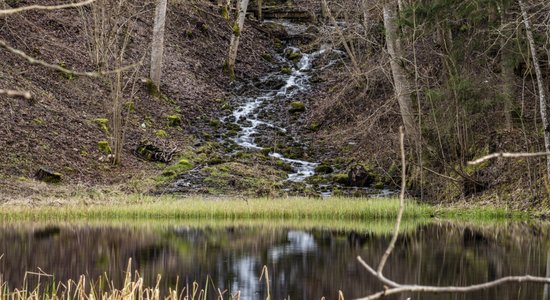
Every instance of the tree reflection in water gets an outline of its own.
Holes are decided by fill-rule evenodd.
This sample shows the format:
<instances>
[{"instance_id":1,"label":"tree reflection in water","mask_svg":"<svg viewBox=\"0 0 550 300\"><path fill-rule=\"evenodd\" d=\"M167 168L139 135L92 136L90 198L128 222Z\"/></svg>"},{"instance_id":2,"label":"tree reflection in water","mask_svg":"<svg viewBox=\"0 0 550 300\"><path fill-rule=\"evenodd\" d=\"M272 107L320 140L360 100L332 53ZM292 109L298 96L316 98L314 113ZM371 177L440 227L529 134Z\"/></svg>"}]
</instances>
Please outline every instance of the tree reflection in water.
<instances>
[{"instance_id":1,"label":"tree reflection in water","mask_svg":"<svg viewBox=\"0 0 550 300\"><path fill-rule=\"evenodd\" d=\"M177 279L181 283L196 281L204 284L208 274L220 290L228 289L232 292L241 291L242 299L259 299L266 296L265 283L258 281L264 264L270 271L272 299L304 299L337 298L338 291L342 290L347 298L362 296L381 289L378 282L367 274L354 258L359 255L373 262L381 256L389 240L389 235L370 232L366 223L364 231L308 230L262 227L196 228L184 226L135 227L66 225L10 224L0 226L0 252L5 254L0 263L0 273L12 288L21 286L26 271L34 271L38 268L55 275L57 281L77 279L81 273L95 278L105 273L116 283L122 282L127 261L132 256L134 270L138 271L148 285L154 285L158 273L163 275L163 288L175 285ZM400 282L439 285L466 285L509 275L526 274L546 276L548 228L542 225L524 224L511 224L488 226L465 226L445 223L439 224L419 225L415 229L400 235L396 248L386 267L386 275ZM542 299L544 287L535 285L510 285L469 295L453 295L452 299ZM449 295L424 295L413 295L415 299L448 299Z\"/></svg>"}]
</instances>

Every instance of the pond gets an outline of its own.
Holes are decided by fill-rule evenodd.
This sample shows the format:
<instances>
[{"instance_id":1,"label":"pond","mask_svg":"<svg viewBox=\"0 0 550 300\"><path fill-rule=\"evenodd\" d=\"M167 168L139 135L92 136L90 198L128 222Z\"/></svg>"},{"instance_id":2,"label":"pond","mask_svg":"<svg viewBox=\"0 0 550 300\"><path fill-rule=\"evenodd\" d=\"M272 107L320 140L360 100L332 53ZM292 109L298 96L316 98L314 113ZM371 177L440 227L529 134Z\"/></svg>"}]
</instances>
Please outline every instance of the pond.
<instances>
[{"instance_id":1,"label":"pond","mask_svg":"<svg viewBox=\"0 0 550 300\"><path fill-rule=\"evenodd\" d=\"M81 273L95 279L105 273L116 284L122 282L129 258L132 258L132 266L144 279L147 286L155 286L157 274L162 274L161 288L166 291L168 287L197 281L203 286L208 275L215 287L232 292L241 291L241 299L266 299L266 282L259 280L264 265L269 270L271 299L336 299L340 289L348 300L380 291L382 286L356 262L358 254L370 263L375 265L390 241L391 222L385 231L368 223L355 229L299 228L253 224L227 225L191 225L183 223L163 224L75 223L52 224L36 223L10 223L0 225L0 253L5 255L0 261L0 276L11 288L22 287L26 271L42 271L54 275L56 281L77 280ZM386 276L398 282L439 285L465 285L491 280L502 276L527 274L545 276L550 246L548 242L548 226L541 224L514 223L477 225L445 223L408 224L399 237L396 248L385 269ZM416 299L543 299L544 285L513 284L477 293L462 295L409 295ZM401 296L387 299L406 299Z\"/></svg>"}]
</instances>

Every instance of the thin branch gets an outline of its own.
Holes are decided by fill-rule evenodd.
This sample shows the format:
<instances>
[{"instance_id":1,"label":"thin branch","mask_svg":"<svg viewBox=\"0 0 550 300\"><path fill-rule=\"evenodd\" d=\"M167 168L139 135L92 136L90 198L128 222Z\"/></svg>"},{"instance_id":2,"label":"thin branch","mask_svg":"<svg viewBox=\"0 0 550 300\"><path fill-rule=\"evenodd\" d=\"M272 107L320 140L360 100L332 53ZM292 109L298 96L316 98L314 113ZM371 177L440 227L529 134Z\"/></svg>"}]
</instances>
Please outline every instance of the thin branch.
<instances>
[{"instance_id":1,"label":"thin branch","mask_svg":"<svg viewBox=\"0 0 550 300\"><path fill-rule=\"evenodd\" d=\"M402 175L402 182L400 198L400 206L396 224L396 229L391 240L390 244L381 259L377 271L368 264L359 256L357 258L360 264L372 275L385 285L385 290L375 293L363 298L359 298L356 300L372 300L395 294L420 292L429 293L468 293L496 287L508 283L529 283L550 284L550 278L527 275L521 276L510 276L501 278L483 283L466 286L443 286L411 285L401 284L387 278L382 273L385 263L393 250L396 242L404 208L404 196L406 184L406 178L403 128L400 126L400 135L402 162L403 166ZM509 157L514 158L523 157L544 156L550 154L546 152L540 153L495 153L481 158L468 164L478 164L489 159L500 157Z\"/></svg>"},{"instance_id":2,"label":"thin branch","mask_svg":"<svg viewBox=\"0 0 550 300\"><path fill-rule=\"evenodd\" d=\"M21 91L4 89L0 89L0 95L6 95L9 97L19 97L24 98L28 100L32 98L32 96L30 92L28 91ZM1 259L1 255L0 257Z\"/></svg>"},{"instance_id":3,"label":"thin branch","mask_svg":"<svg viewBox=\"0 0 550 300\"><path fill-rule=\"evenodd\" d=\"M400 134L400 146L402 162L402 181L401 188L399 209L395 228L392 239L380 261L377 271L378 276L381 276L384 267L395 246L397 239L400 227L404 209L404 205L405 201L404 199L405 195L406 183L406 159L404 143L404 129L402 126L399 128Z\"/></svg>"},{"instance_id":4,"label":"thin branch","mask_svg":"<svg viewBox=\"0 0 550 300\"><path fill-rule=\"evenodd\" d=\"M550 152L546 152L526 153L504 153L500 152L502 153L495 153L485 156L473 161L469 161L468 164L471 165L476 165L484 162L491 159L503 157L504 158L515 158L530 157L545 156L550 155Z\"/></svg>"},{"instance_id":5,"label":"thin branch","mask_svg":"<svg viewBox=\"0 0 550 300\"><path fill-rule=\"evenodd\" d=\"M550 278L544 277L538 277L529 275L521 276L511 276L500 278L496 280L468 286L446 286L442 287L418 285L402 285L383 277L379 277L376 271L365 262L362 258L358 257L359 262L373 275L377 277L380 281L391 288L385 290L368 296L363 298L359 298L358 300L367 300L378 299L385 296L402 293L411 292L445 293L467 293L492 288L507 283L539 283L550 284Z\"/></svg>"},{"instance_id":6,"label":"thin branch","mask_svg":"<svg viewBox=\"0 0 550 300\"><path fill-rule=\"evenodd\" d=\"M88 0L83 2L77 3L73 3L58 5L49 6L39 5L33 5L16 8L10 9L6 9L0 10L0 16L8 15L13 14L19 13L32 10L57 10L62 9L75 8L88 5L91 4L97 0Z\"/></svg>"},{"instance_id":7,"label":"thin branch","mask_svg":"<svg viewBox=\"0 0 550 300\"><path fill-rule=\"evenodd\" d=\"M123 67L119 69L107 71L93 72L84 72L67 69L62 67L58 65L48 63L30 56L24 52L18 49L12 47L7 44L4 40L0 40L0 48L3 48L12 53L26 60L31 64L40 65L52 69L65 73L80 76L95 77L99 77L103 75L113 74L118 72L122 72L136 67L139 64L134 64Z\"/></svg>"}]
</instances>

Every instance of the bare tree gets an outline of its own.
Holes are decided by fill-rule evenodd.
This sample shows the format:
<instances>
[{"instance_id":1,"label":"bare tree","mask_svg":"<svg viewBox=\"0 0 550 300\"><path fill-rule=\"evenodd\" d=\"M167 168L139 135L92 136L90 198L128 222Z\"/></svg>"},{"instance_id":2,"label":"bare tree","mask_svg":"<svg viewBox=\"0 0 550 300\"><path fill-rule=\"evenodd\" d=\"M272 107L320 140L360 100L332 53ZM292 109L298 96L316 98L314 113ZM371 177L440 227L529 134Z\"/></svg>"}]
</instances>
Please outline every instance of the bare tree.
<instances>
[{"instance_id":1,"label":"bare tree","mask_svg":"<svg viewBox=\"0 0 550 300\"><path fill-rule=\"evenodd\" d=\"M162 71L162 66L164 47L164 38L166 15L167 4L167 0L158 0L155 13L155 17L153 33L152 48L151 58L150 77L151 80L154 84L157 89L160 90L161 79Z\"/></svg>"},{"instance_id":2,"label":"bare tree","mask_svg":"<svg viewBox=\"0 0 550 300\"><path fill-rule=\"evenodd\" d=\"M399 104L400 111L405 129L408 135L413 138L418 136L412 106L411 89L411 85L405 69L403 65L404 61L403 47L398 21L399 17L397 1L393 0L384 0L383 11L384 26L386 30L386 36L387 50L390 57L390 63L392 72L395 94Z\"/></svg>"},{"instance_id":3,"label":"bare tree","mask_svg":"<svg viewBox=\"0 0 550 300\"><path fill-rule=\"evenodd\" d=\"M133 103L133 98L136 92L136 83L138 79L138 73L145 54L140 58L132 62L135 67L127 70L119 69L131 58L127 57L130 43L134 33L134 24L138 16L146 11L144 7L131 5L128 0L97 0L92 6L91 13L81 10L81 15L85 25L85 31L88 37L88 47L91 58L96 64L99 70L117 69L118 71L101 78L109 88L111 96L104 99L105 112L110 116L109 140L110 150L113 155L112 164L120 164L124 140L124 130L125 126L123 109L125 103ZM126 117L130 110L126 109Z\"/></svg>"},{"instance_id":4,"label":"bare tree","mask_svg":"<svg viewBox=\"0 0 550 300\"><path fill-rule=\"evenodd\" d=\"M529 283L550 284L550 278L527 275L521 276L512 276L504 277L488 282L466 286L433 286L410 284L402 284L394 281L384 276L383 272L387 261L394 249L398 237L405 206L406 172L406 158L404 140L405 135L402 127L400 127L400 143L402 170L401 176L402 178L398 214L392 238L386 250L380 259L376 269L367 263L359 255L357 258L360 264L372 275L382 283L384 284L384 290L359 299L360 300L368 300L379 299L391 295L414 292L433 293L469 293L490 288L509 283ZM505 157L504 153L495 153L470 163L476 164L495 157ZM507 157L529 157L541 155L539 153L518 153L514 154L508 153Z\"/></svg>"},{"instance_id":5,"label":"bare tree","mask_svg":"<svg viewBox=\"0 0 550 300\"><path fill-rule=\"evenodd\" d=\"M548 122L546 96L546 90L543 81L542 71L541 70L538 57L537 50L530 23L528 14L527 13L527 9L523 0L518 0L518 2L521 12L526 32L527 39L529 43L529 47L531 52L531 56L533 64L535 71L539 95L540 111L543 126L544 136L544 144L546 152L550 153L550 129ZM547 177L550 181L550 154L547 157Z\"/></svg>"},{"instance_id":6,"label":"bare tree","mask_svg":"<svg viewBox=\"0 0 550 300\"><path fill-rule=\"evenodd\" d=\"M240 38L243 28L246 16L247 8L250 0L241 0L237 2L237 16L234 24L232 28L232 35L230 44L228 57L226 63L226 67L232 79L235 77L235 64Z\"/></svg>"}]
</instances>

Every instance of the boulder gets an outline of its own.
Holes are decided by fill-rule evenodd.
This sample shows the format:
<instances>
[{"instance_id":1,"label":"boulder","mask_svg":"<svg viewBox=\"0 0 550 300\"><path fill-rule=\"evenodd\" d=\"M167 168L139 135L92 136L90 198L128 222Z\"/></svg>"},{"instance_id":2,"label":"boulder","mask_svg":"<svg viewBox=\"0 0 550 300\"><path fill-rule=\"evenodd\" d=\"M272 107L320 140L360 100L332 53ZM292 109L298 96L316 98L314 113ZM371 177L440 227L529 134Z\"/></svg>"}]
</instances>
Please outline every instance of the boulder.
<instances>
[{"instance_id":1,"label":"boulder","mask_svg":"<svg viewBox=\"0 0 550 300\"><path fill-rule=\"evenodd\" d=\"M46 168L41 168L36 172L35 177L36 179L47 183L57 183L61 182L62 178L62 174L58 173Z\"/></svg>"},{"instance_id":2,"label":"boulder","mask_svg":"<svg viewBox=\"0 0 550 300\"><path fill-rule=\"evenodd\" d=\"M348 173L348 183L350 186L363 187L369 187L376 182L376 177L363 166L361 165L356 165L351 167Z\"/></svg>"}]
</instances>

